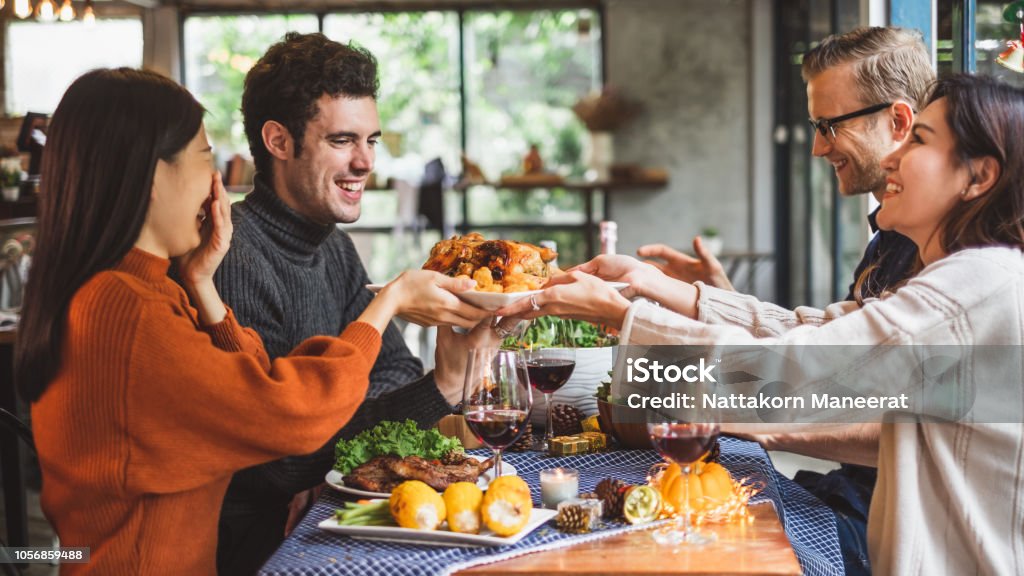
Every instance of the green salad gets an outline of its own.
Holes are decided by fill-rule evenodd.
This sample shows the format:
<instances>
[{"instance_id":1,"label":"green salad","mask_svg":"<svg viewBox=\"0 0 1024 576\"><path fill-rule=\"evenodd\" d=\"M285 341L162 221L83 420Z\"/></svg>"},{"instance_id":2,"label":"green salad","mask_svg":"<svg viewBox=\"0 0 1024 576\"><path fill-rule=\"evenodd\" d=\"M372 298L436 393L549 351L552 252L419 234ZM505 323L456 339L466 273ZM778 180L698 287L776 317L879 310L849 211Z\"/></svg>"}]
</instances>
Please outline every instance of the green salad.
<instances>
[{"instance_id":1,"label":"green salad","mask_svg":"<svg viewBox=\"0 0 1024 576\"><path fill-rule=\"evenodd\" d=\"M511 336L503 342L503 348L519 348L550 347L556 344L554 341L556 337L553 325L556 321L566 322L569 326L569 334L573 348L590 348L612 346L618 344L618 337L608 334L596 325L586 321L578 320L561 319L553 316L543 316L534 320L521 337Z\"/></svg>"},{"instance_id":2,"label":"green salad","mask_svg":"<svg viewBox=\"0 0 1024 576\"><path fill-rule=\"evenodd\" d=\"M356 467L378 456L387 455L395 455L401 457L416 455L430 460L437 459L452 451L463 451L464 447L458 438L445 436L435 429L423 430L419 429L415 421L408 419L403 422L383 421L373 428L364 431L350 440L341 439L336 443L334 469L346 474Z\"/></svg>"}]
</instances>

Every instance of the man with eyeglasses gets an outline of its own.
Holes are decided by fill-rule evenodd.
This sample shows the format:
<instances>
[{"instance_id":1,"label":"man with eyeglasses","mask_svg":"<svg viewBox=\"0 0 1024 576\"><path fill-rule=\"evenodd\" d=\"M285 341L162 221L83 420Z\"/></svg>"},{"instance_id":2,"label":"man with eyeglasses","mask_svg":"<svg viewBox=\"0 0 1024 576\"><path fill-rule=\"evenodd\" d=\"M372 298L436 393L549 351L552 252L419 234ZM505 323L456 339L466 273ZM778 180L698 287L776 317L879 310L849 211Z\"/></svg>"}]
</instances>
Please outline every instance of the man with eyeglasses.
<instances>
[{"instance_id":1,"label":"man with eyeglasses","mask_svg":"<svg viewBox=\"0 0 1024 576\"><path fill-rule=\"evenodd\" d=\"M917 33L893 27L874 27L828 37L804 55L801 74L807 83L808 107L813 135L812 155L828 160L835 170L840 194L849 197L870 193L880 201L886 186L881 160L908 139L916 111L920 109L935 78L928 51ZM870 574L867 553L866 528L868 509L876 478L876 469L842 464L841 468L823 475L801 470L794 479L830 506L836 514L837 526L847 574ZM893 231L878 230L875 220L876 210L867 217L874 234L854 274L847 300L878 296L909 276L917 259L917 248L909 239ZM656 264L666 274L688 282L702 281L718 288L733 289L720 262L703 247L699 237L694 240L695 259L660 244L643 246L637 251L641 257L665 259L665 264ZM769 449L784 450L827 459L838 459L830 447L848 445L851 440L864 443L877 442L878 426L860 426L841 439L831 434L779 434L751 436Z\"/></svg>"}]
</instances>

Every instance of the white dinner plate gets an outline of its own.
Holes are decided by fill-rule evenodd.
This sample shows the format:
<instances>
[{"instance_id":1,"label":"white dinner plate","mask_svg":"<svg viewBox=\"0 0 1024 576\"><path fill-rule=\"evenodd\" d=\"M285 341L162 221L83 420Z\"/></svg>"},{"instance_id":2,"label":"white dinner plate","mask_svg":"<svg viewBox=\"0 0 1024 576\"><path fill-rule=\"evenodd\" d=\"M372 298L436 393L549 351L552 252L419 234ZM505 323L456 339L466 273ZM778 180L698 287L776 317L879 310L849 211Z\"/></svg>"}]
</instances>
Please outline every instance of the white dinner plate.
<instances>
[{"instance_id":1,"label":"white dinner plate","mask_svg":"<svg viewBox=\"0 0 1024 576\"><path fill-rule=\"evenodd\" d=\"M518 292L505 293L483 292L470 290L455 294L463 301L479 308L490 311L494 311L509 305L519 300L541 292L541 290L534 290ZM621 290L629 285L624 282L605 282L608 286L616 290ZM379 292L386 284L368 284L367 288L375 293Z\"/></svg>"},{"instance_id":2,"label":"white dinner plate","mask_svg":"<svg viewBox=\"0 0 1024 576\"><path fill-rule=\"evenodd\" d=\"M369 539L418 544L449 546L504 546L514 544L556 515L557 510L533 508L528 522L523 529L511 536L505 537L498 536L485 527L481 527L481 534L467 534L448 531L444 522L439 530L421 530L391 526L341 526L333 516L319 523L318 527L323 530L346 535L359 539Z\"/></svg>"},{"instance_id":3,"label":"white dinner plate","mask_svg":"<svg viewBox=\"0 0 1024 576\"><path fill-rule=\"evenodd\" d=\"M386 493L366 491L344 485L344 476L341 472L332 469L325 477L326 483L338 491L366 498L388 498L390 494ZM493 467L479 476L477 484L480 488L486 490L494 476L494 469ZM504 476L516 475L516 470L513 465L503 460L502 465ZM477 455L468 455L480 461L486 460L485 458Z\"/></svg>"}]
</instances>

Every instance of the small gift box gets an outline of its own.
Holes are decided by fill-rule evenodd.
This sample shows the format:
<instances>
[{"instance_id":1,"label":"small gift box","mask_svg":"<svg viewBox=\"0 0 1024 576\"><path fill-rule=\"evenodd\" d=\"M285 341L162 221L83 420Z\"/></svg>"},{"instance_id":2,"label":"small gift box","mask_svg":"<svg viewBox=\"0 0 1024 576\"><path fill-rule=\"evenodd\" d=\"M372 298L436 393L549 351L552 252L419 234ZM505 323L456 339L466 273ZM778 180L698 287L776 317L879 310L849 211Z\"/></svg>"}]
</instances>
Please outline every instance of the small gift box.
<instances>
[{"instance_id":1,"label":"small gift box","mask_svg":"<svg viewBox=\"0 0 1024 576\"><path fill-rule=\"evenodd\" d=\"M589 453L591 444L589 440L575 436L561 436L551 439L549 447L549 454L555 456L563 456Z\"/></svg>"},{"instance_id":2,"label":"small gift box","mask_svg":"<svg viewBox=\"0 0 1024 576\"><path fill-rule=\"evenodd\" d=\"M606 450L608 446L608 438L606 434L599 432L583 432L577 436L584 439L585 439L589 442L591 451L596 452Z\"/></svg>"}]
</instances>

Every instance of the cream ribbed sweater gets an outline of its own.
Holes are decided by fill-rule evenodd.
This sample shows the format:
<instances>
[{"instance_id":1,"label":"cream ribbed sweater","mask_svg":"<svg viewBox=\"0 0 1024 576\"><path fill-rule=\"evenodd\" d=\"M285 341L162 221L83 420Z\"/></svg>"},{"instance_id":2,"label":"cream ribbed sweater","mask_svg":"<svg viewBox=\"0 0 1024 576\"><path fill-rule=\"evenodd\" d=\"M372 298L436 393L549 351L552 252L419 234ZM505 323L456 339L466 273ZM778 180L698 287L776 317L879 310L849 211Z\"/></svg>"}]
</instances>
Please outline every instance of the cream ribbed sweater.
<instances>
[{"instance_id":1,"label":"cream ribbed sweater","mask_svg":"<svg viewBox=\"0 0 1024 576\"><path fill-rule=\"evenodd\" d=\"M887 424L882 427L878 458L879 475L869 517L869 551L875 575L1024 574L1024 424L1009 424ZM859 308L851 303L836 304L823 311L803 308L796 314L746 296L701 287L700 316L714 325L692 320L641 301L631 305L622 330L623 344L774 344L795 345L948 344L968 347L995 344L1024 348L1024 255L1016 249L994 247L961 251L929 266L899 290ZM978 395L987 401L1020 402L1020 393L1004 398L986 397L982 378ZM1016 361L1016 384L1024 385L1024 353ZM875 365L864 365L863 377L883 380L891 375L873 373Z\"/></svg>"}]
</instances>

